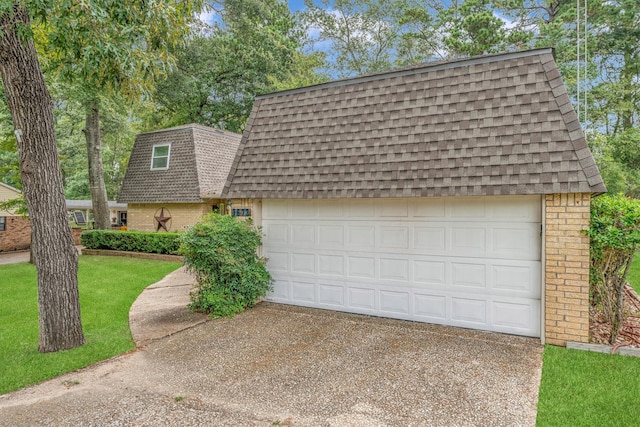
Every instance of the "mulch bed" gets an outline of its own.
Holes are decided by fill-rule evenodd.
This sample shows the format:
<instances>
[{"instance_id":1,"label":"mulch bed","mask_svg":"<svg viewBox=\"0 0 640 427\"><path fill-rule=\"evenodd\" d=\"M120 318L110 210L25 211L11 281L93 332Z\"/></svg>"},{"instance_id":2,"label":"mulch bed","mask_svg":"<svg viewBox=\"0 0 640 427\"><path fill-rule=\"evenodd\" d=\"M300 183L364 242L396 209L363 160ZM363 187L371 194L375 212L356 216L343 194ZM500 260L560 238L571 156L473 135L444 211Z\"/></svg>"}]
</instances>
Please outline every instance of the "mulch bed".
<instances>
[{"instance_id":1,"label":"mulch bed","mask_svg":"<svg viewBox=\"0 0 640 427\"><path fill-rule=\"evenodd\" d=\"M614 345L614 353L617 348L626 346L635 347L640 347L640 298L630 286L626 284L625 291L624 307L625 317ZM592 306L590 310L590 338L592 343L609 345L611 325L604 321L601 313L595 311Z\"/></svg>"}]
</instances>

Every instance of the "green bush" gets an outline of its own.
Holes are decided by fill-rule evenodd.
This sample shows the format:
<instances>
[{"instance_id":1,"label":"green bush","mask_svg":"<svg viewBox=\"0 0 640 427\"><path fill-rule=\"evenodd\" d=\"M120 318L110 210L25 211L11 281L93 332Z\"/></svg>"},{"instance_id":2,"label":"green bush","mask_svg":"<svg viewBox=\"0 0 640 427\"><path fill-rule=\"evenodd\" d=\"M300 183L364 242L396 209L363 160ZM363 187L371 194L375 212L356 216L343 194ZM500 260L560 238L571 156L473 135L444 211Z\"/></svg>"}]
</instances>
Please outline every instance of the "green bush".
<instances>
[{"instance_id":1,"label":"green bush","mask_svg":"<svg viewBox=\"0 0 640 427\"><path fill-rule=\"evenodd\" d=\"M102 249L126 251L175 255L179 254L180 242L179 233L127 231L97 230L87 230L82 233L80 237L80 241L82 245L89 249Z\"/></svg>"},{"instance_id":2,"label":"green bush","mask_svg":"<svg viewBox=\"0 0 640 427\"><path fill-rule=\"evenodd\" d=\"M253 305L271 289L271 277L265 266L265 260L258 257L256 250L261 244L261 231L252 225L251 220L239 220L233 217L210 213L181 236L182 245L181 250L187 269L196 275L197 286L192 295L191 308L196 311L207 313L214 317L222 317L231 316Z\"/></svg>"},{"instance_id":3,"label":"green bush","mask_svg":"<svg viewBox=\"0 0 640 427\"><path fill-rule=\"evenodd\" d=\"M622 320L623 310L624 286L635 253L640 243L640 200L628 198L621 194L616 195L604 195L593 199L591 205L591 223L590 228L587 232L590 238L591 251L590 276L590 284L591 304L604 315L605 320L612 324L610 343L614 342Z\"/></svg>"}]
</instances>

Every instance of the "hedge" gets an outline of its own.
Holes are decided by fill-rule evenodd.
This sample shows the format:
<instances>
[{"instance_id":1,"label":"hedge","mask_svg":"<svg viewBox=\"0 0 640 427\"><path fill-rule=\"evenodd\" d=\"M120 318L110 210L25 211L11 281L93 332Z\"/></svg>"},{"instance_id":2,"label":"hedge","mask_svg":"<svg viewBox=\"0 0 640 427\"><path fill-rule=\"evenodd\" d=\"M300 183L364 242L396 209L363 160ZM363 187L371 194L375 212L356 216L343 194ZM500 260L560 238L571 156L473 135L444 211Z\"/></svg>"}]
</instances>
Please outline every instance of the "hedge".
<instances>
[{"instance_id":1,"label":"hedge","mask_svg":"<svg viewBox=\"0 0 640 427\"><path fill-rule=\"evenodd\" d=\"M152 232L130 231L95 230L87 230L82 233L80 237L80 241L82 245L89 249L101 249L162 254L179 255L180 241L180 233L172 232Z\"/></svg>"}]
</instances>

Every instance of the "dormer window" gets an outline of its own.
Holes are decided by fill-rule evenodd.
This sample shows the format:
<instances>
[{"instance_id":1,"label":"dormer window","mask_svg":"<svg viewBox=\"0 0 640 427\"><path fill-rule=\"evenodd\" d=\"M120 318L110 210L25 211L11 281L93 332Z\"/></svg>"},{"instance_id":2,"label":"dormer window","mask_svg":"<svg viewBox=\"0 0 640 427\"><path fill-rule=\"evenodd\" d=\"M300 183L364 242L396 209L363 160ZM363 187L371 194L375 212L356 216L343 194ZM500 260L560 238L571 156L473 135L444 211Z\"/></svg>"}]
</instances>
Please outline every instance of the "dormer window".
<instances>
[{"instance_id":1,"label":"dormer window","mask_svg":"<svg viewBox=\"0 0 640 427\"><path fill-rule=\"evenodd\" d=\"M170 150L171 144L154 144L153 147L151 163L151 170L165 170L169 168Z\"/></svg>"}]
</instances>

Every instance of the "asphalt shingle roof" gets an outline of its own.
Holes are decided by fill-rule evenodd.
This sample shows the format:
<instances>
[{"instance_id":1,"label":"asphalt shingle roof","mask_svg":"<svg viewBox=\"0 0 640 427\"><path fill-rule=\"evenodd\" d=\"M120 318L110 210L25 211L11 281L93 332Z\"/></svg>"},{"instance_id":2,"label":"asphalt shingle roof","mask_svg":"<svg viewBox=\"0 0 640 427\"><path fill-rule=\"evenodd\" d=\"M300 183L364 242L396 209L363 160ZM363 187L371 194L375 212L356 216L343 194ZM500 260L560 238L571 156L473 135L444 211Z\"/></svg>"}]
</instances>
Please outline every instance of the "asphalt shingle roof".
<instances>
[{"instance_id":1,"label":"asphalt shingle roof","mask_svg":"<svg viewBox=\"0 0 640 427\"><path fill-rule=\"evenodd\" d=\"M226 196L252 198L313 198L392 197L539 194L606 191L555 63L551 49L534 50L429 64L266 95L256 99L225 189Z\"/></svg>"},{"instance_id":2,"label":"asphalt shingle roof","mask_svg":"<svg viewBox=\"0 0 640 427\"><path fill-rule=\"evenodd\" d=\"M126 174L117 201L124 203L175 203L200 202L204 199L220 197L240 141L241 135L196 124L191 124L140 134L137 137L130 158ZM151 170L151 158L154 144L164 144L171 143L169 166L168 170Z\"/></svg>"}]
</instances>

